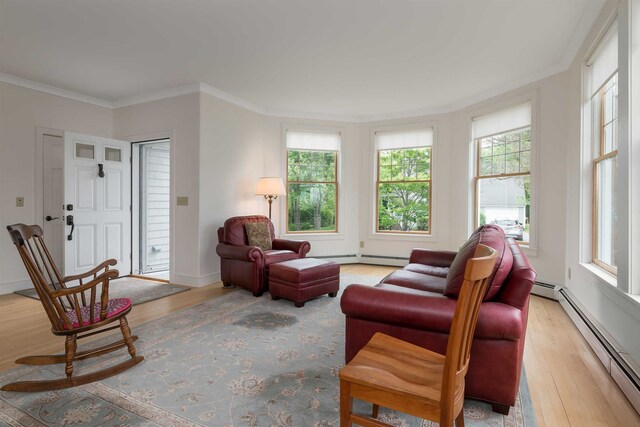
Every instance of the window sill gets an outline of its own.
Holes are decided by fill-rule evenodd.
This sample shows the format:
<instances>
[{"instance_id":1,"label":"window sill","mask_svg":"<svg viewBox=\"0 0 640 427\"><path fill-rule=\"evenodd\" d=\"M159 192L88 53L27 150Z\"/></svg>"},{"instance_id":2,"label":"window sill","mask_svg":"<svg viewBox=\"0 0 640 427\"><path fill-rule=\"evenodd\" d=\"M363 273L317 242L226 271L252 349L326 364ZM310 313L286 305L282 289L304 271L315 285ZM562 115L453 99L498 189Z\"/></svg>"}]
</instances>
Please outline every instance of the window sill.
<instances>
[{"instance_id":1,"label":"window sill","mask_svg":"<svg viewBox=\"0 0 640 427\"><path fill-rule=\"evenodd\" d=\"M613 287L617 289L617 278L605 270L592 263L579 263L582 267L602 281Z\"/></svg>"},{"instance_id":2,"label":"window sill","mask_svg":"<svg viewBox=\"0 0 640 427\"><path fill-rule=\"evenodd\" d=\"M368 237L371 240L401 241L416 242L423 242L436 243L438 240L437 235L431 234L412 234L390 233L370 233Z\"/></svg>"},{"instance_id":3,"label":"window sill","mask_svg":"<svg viewBox=\"0 0 640 427\"><path fill-rule=\"evenodd\" d=\"M628 314L636 319L640 322L640 295L629 294L617 287L617 278L605 270L591 263L579 263L579 265L593 277L597 279L595 283L604 294L617 304Z\"/></svg>"},{"instance_id":4,"label":"window sill","mask_svg":"<svg viewBox=\"0 0 640 427\"><path fill-rule=\"evenodd\" d=\"M286 234L278 237L282 239L297 240L311 240L315 241L344 240L346 236L342 233L301 233L297 234Z\"/></svg>"}]
</instances>

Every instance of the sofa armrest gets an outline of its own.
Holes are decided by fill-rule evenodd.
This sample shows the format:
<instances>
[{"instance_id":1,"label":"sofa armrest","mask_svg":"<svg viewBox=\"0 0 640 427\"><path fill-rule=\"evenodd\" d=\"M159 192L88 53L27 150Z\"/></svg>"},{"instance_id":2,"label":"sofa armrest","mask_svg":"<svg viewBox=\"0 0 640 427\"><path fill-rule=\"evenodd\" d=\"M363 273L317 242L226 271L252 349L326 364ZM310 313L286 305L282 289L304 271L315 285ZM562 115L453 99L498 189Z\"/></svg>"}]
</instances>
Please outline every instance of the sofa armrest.
<instances>
[{"instance_id":1,"label":"sofa armrest","mask_svg":"<svg viewBox=\"0 0 640 427\"><path fill-rule=\"evenodd\" d=\"M299 254L303 259L310 250L310 243L307 241L296 240L278 239L274 239L272 242L273 249L282 250L289 250L295 252Z\"/></svg>"},{"instance_id":2,"label":"sofa armrest","mask_svg":"<svg viewBox=\"0 0 640 427\"><path fill-rule=\"evenodd\" d=\"M439 333L449 334L457 301L439 294L385 284L381 284L374 287L356 284L347 286L341 298L341 309L346 316L372 322ZM481 305L475 334L475 338L518 340L523 336L526 317L521 310L506 304L495 302L485 302Z\"/></svg>"},{"instance_id":3,"label":"sofa armrest","mask_svg":"<svg viewBox=\"0 0 640 427\"><path fill-rule=\"evenodd\" d=\"M216 247L216 253L222 258L226 258L242 260L253 262L260 260L263 256L263 253L261 249L255 246L232 245L223 243L219 243Z\"/></svg>"},{"instance_id":4,"label":"sofa armrest","mask_svg":"<svg viewBox=\"0 0 640 427\"><path fill-rule=\"evenodd\" d=\"M433 266L434 267L450 267L457 253L453 251L424 249L414 248L411 253L409 263L415 263Z\"/></svg>"}]
</instances>

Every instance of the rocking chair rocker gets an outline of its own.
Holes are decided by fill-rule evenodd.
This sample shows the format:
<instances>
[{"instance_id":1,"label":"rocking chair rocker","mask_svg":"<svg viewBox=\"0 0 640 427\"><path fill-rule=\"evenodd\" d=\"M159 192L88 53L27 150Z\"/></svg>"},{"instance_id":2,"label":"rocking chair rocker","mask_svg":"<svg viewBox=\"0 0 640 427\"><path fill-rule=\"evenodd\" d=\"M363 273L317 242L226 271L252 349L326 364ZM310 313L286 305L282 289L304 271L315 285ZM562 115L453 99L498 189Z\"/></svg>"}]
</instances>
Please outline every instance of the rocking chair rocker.
<instances>
[{"instance_id":1,"label":"rocking chair rocker","mask_svg":"<svg viewBox=\"0 0 640 427\"><path fill-rule=\"evenodd\" d=\"M19 364L38 365L65 363L66 378L52 380L22 381L3 385L1 391L36 392L69 388L105 379L129 369L142 361L145 357L137 355L133 342L139 337L132 336L126 318L132 307L131 300L127 298L109 299L109 281L119 276L118 270L109 268L117 263L111 258L86 273L62 278L44 242L42 229L37 225L14 224L7 228L24 264L52 326L52 334L60 336L66 336L65 353L57 355L43 355L24 357L15 361ZM126 346L131 359L98 371L78 376L73 376L73 362L105 354ZM77 352L77 340L118 328L122 331L123 339L97 348ZM96 301L98 285L103 285L98 301ZM101 328L115 321L119 321L119 325ZM77 286L67 286L70 282L78 282Z\"/></svg>"}]
</instances>

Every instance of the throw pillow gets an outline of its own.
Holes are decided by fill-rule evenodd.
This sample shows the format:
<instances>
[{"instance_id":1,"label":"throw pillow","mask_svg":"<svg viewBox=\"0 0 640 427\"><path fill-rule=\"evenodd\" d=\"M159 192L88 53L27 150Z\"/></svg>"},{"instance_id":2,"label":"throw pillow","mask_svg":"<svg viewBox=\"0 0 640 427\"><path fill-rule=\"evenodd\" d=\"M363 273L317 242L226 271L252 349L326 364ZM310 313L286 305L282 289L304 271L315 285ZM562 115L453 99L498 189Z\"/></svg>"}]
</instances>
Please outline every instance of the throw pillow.
<instances>
[{"instance_id":1,"label":"throw pillow","mask_svg":"<svg viewBox=\"0 0 640 427\"><path fill-rule=\"evenodd\" d=\"M244 223L246 234L247 232L248 244L251 246L256 246L264 251L272 249L272 242L269 228L267 222L258 222L254 223Z\"/></svg>"},{"instance_id":2,"label":"throw pillow","mask_svg":"<svg viewBox=\"0 0 640 427\"><path fill-rule=\"evenodd\" d=\"M485 301L490 300L499 292L500 288L507 277L513 265L513 255L507 243L501 228L493 225L485 225L476 230L462 247L454 259L446 278L445 288L443 294L450 297L457 298L460 292L464 278L467 261L474 256L478 244L483 244L491 247L497 251L498 255L488 291L484 298Z\"/></svg>"}]
</instances>

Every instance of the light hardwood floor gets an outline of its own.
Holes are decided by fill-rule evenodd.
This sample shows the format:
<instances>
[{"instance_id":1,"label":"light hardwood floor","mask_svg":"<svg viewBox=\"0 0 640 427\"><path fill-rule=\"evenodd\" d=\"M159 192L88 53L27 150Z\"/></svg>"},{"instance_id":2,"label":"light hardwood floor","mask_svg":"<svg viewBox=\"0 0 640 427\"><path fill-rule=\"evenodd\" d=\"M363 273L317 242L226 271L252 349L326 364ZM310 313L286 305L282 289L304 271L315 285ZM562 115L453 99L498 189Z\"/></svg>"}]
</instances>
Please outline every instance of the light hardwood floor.
<instances>
[{"instance_id":1,"label":"light hardwood floor","mask_svg":"<svg viewBox=\"0 0 640 427\"><path fill-rule=\"evenodd\" d=\"M530 391L539 426L616 426L640 426L640 417L609 376L558 302L533 296L531 302L524 361ZM11 294L0 296L0 372L15 367L14 360L25 355L60 353L64 347L64 338L53 336L49 330L50 326L39 301ZM137 325L159 318L167 314L237 290L222 289L221 282L136 306L128 318L134 334ZM388 267L361 265L344 265L341 272L350 274L384 276L394 268Z\"/></svg>"}]
</instances>

